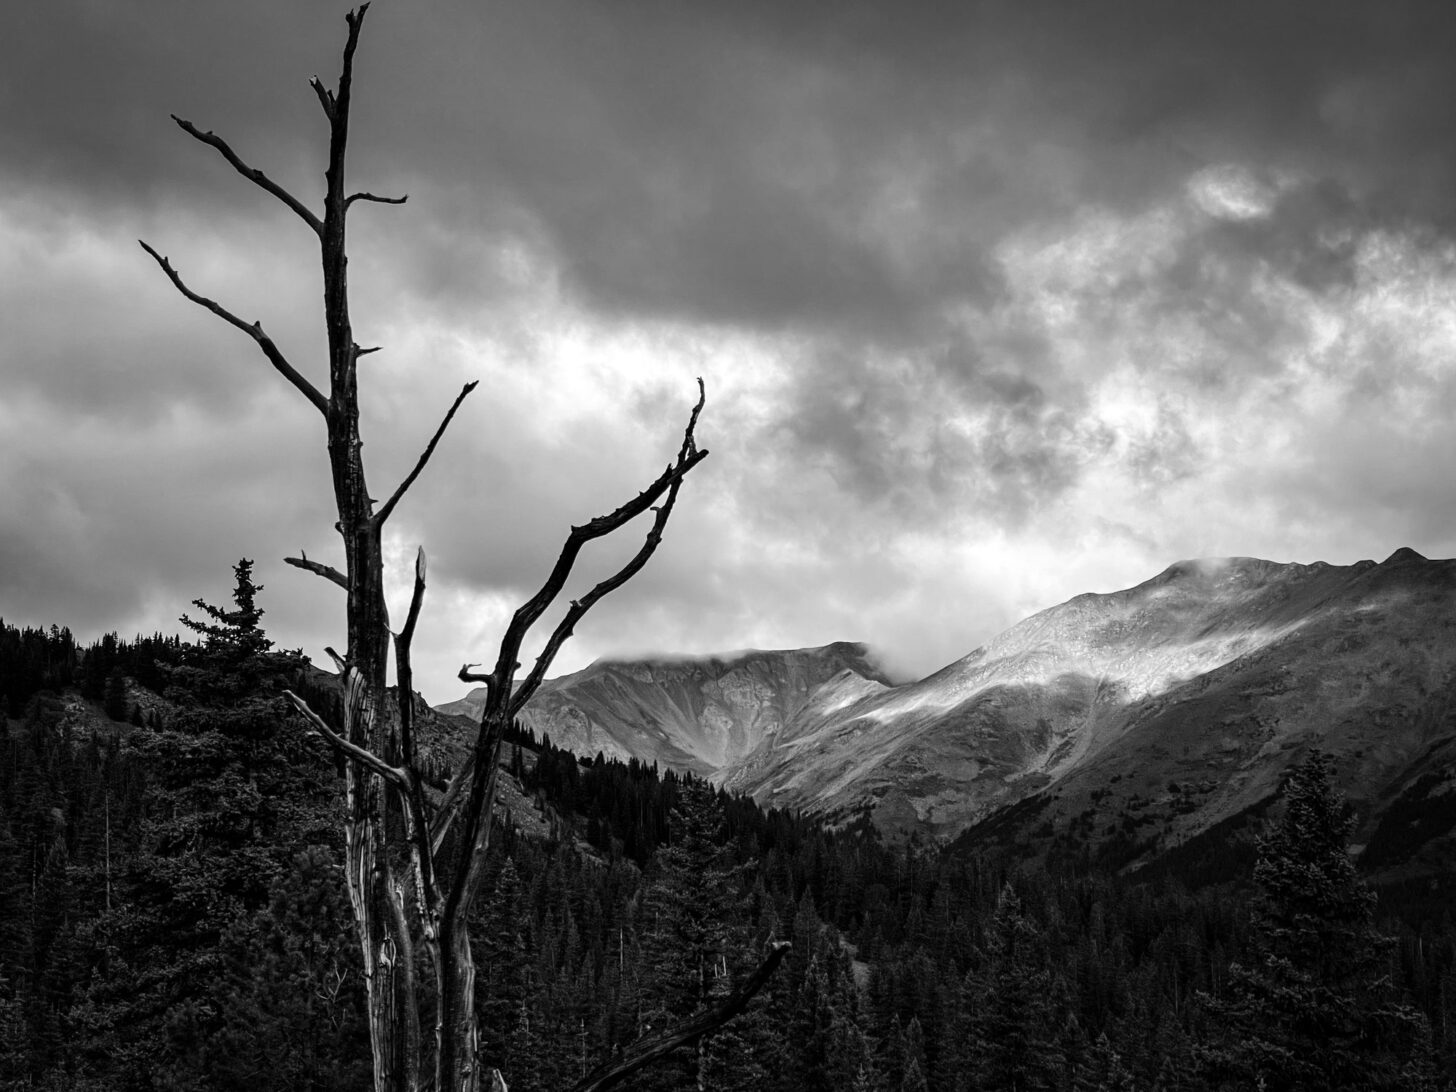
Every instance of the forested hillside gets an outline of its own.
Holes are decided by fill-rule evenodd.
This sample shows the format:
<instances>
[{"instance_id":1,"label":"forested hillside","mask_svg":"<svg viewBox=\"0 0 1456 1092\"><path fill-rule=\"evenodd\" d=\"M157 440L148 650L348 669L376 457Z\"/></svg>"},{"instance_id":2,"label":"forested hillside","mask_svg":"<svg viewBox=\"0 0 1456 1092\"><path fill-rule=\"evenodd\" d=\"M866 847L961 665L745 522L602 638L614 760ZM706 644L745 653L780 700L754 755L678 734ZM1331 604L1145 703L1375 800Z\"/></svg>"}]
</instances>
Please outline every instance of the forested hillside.
<instances>
[{"instance_id":1,"label":"forested hillside","mask_svg":"<svg viewBox=\"0 0 1456 1092\"><path fill-rule=\"evenodd\" d=\"M1439 887L1368 893L1343 852L1350 825L1318 755L1301 766L1272 812L1256 865L1229 883L1195 889L1173 868L1140 881L1085 865L1032 872L972 847L886 846L869 830L832 831L653 766L578 757L522 732L507 746L508 800L476 922L481 1051L517 1092L570 1087L589 1068L642 1035L729 993L776 938L794 946L768 987L728 1029L636 1077L628 1087L793 1090L1183 1090L1268 1088L1439 1088L1456 1070L1449 1001L1456 986L1456 933ZM328 693L301 655L273 651L262 630L247 567L240 565L234 607L207 608L192 637L107 638L82 649L68 631L0 628L0 681L8 713L0 761L0 1087L72 1089L354 1089L368 1084L370 1063L358 958L341 874L336 760L281 697L285 688L309 690L314 709L329 708Z\"/></svg>"}]
</instances>

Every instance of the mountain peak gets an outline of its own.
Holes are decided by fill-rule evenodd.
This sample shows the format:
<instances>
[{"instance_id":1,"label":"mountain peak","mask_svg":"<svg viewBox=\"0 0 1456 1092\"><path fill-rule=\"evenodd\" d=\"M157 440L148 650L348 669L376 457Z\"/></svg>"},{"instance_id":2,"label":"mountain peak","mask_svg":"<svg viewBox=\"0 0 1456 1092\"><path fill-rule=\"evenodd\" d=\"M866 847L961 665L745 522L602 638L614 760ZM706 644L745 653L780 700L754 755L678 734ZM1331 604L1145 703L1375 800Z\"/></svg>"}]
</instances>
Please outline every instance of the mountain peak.
<instances>
[{"instance_id":1,"label":"mountain peak","mask_svg":"<svg viewBox=\"0 0 1456 1092\"><path fill-rule=\"evenodd\" d=\"M547 680L521 713L522 723L578 754L640 759L709 776L735 765L767 737L776 737L828 682L841 705L890 683L863 643L841 641L814 648L791 650L742 649L718 654L601 658L579 672ZM482 688L439 710L477 715L486 691Z\"/></svg>"},{"instance_id":2,"label":"mountain peak","mask_svg":"<svg viewBox=\"0 0 1456 1092\"><path fill-rule=\"evenodd\" d=\"M1380 564L1386 566L1410 562L1424 562L1429 560L1410 547L1403 546L1395 551Z\"/></svg>"}]
</instances>

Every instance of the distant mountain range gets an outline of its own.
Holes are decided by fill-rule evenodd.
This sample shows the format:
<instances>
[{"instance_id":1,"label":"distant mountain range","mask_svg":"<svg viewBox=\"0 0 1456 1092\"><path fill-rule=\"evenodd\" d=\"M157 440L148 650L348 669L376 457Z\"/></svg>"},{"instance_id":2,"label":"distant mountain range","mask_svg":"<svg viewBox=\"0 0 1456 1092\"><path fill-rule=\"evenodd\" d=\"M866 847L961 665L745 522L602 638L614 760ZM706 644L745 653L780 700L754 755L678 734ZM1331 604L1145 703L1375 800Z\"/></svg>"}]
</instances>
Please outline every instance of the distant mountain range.
<instances>
[{"instance_id":1,"label":"distant mountain range","mask_svg":"<svg viewBox=\"0 0 1456 1092\"><path fill-rule=\"evenodd\" d=\"M766 805L812 811L839 822L869 821L886 834L973 843L989 837L1032 854L1081 852L1136 867L1234 827L1269 804L1287 767L1315 745L1334 754L1340 784L1361 817L1357 837L1386 869L1417 875L1456 859L1456 561L1432 561L1404 548L1377 565L1280 564L1246 557L1182 562L1134 588L1108 594L1084 594L1026 619L960 660L919 681L894 685L861 644L840 643L808 650L743 652L706 658L604 661L544 685L522 717L532 729L581 754L640 759L703 774ZM483 690L440 709L443 713L477 714Z\"/></svg>"}]
</instances>

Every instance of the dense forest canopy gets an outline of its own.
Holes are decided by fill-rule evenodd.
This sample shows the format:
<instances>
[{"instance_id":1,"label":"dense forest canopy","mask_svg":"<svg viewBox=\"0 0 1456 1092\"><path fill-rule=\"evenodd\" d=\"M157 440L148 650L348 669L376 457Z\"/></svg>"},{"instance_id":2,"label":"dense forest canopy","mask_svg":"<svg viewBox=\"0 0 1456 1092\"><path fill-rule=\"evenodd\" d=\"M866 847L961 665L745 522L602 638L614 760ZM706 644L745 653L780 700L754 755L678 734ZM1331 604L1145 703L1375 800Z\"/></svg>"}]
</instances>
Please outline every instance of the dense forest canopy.
<instances>
[{"instance_id":1,"label":"dense forest canopy","mask_svg":"<svg viewBox=\"0 0 1456 1092\"><path fill-rule=\"evenodd\" d=\"M633 1079L635 1089L911 1090L1290 1089L1443 1088L1456 1072L1448 999L1456 982L1456 925L1422 890L1370 891L1345 852L1350 820L1317 753L1292 776L1257 848L1257 865L1233 881L1200 888L1173 870L1142 879L1082 861L1032 872L999 853L882 842L866 829L831 830L809 817L768 810L671 770L573 755L519 730L507 742L508 792L476 928L483 1057L521 1090L566 1088L615 1050L729 992L768 939L794 942L781 971L737 1022ZM0 1087L90 1089L355 1089L370 1079L360 966L340 871L336 758L281 697L291 687L337 716L337 682L265 639L248 569L240 564L233 608L201 607L192 636L106 637L83 648L68 630L0 627L0 670L7 715L0 769ZM452 725L438 720L439 754L448 762Z\"/></svg>"}]
</instances>

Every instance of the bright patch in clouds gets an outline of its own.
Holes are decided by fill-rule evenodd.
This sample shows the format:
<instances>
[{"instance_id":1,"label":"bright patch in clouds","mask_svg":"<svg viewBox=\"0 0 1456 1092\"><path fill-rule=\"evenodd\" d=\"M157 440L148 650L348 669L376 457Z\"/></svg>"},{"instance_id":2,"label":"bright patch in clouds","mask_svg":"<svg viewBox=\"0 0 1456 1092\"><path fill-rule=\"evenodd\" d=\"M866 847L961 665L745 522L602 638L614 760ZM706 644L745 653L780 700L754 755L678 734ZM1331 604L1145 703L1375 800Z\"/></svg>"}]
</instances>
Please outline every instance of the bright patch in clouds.
<instances>
[{"instance_id":1,"label":"bright patch in clouds","mask_svg":"<svg viewBox=\"0 0 1456 1092\"><path fill-rule=\"evenodd\" d=\"M1244 167L1226 164L1204 169L1191 176L1187 184L1188 193L1196 206L1209 215L1221 219L1241 221L1263 218L1271 214L1277 194L1276 188L1258 179L1253 172Z\"/></svg>"}]
</instances>

